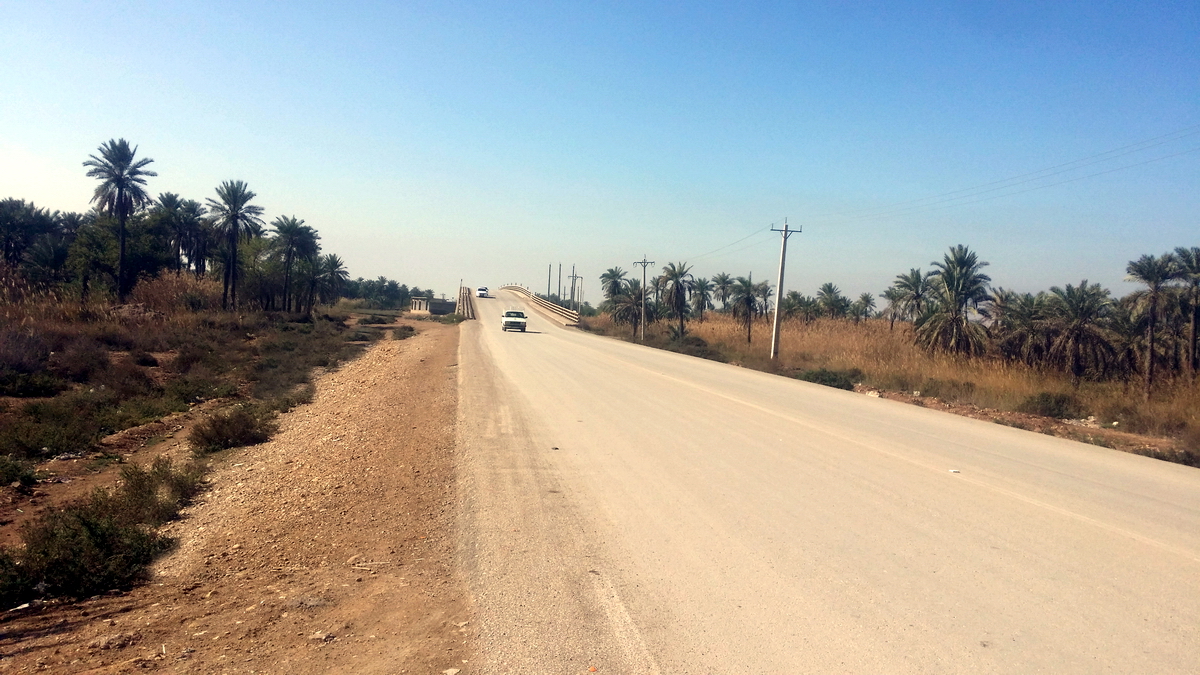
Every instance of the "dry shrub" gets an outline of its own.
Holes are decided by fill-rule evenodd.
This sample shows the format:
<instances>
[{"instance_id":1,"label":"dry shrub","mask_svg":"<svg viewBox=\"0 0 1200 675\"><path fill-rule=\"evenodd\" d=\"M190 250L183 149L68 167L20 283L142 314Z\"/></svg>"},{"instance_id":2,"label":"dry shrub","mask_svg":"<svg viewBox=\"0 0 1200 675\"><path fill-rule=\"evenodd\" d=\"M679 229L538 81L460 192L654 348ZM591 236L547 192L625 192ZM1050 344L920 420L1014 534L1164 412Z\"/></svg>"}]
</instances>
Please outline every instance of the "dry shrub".
<instances>
[{"instance_id":1,"label":"dry shrub","mask_svg":"<svg viewBox=\"0 0 1200 675\"><path fill-rule=\"evenodd\" d=\"M190 464L176 470L169 459L160 456L147 470L136 466L123 467L120 485L114 490L99 489L86 499L49 512L21 528L24 549L0 549L0 602L10 606L40 595L83 597L130 585L140 577L156 555L166 550L171 542L154 531L155 527L172 519L203 487L203 468Z\"/></svg>"},{"instance_id":2,"label":"dry shrub","mask_svg":"<svg viewBox=\"0 0 1200 675\"><path fill-rule=\"evenodd\" d=\"M273 411L253 409L242 406L237 406L216 414L195 426L189 436L189 441L194 452L199 455L236 447L258 444L267 441L277 429Z\"/></svg>"},{"instance_id":3,"label":"dry shrub","mask_svg":"<svg viewBox=\"0 0 1200 675\"><path fill-rule=\"evenodd\" d=\"M214 279L204 278L199 279L189 274L164 273L156 277L140 281L130 293L129 302L143 304L147 307L163 314L172 314L184 311L196 312L204 310L215 310L220 308L221 286Z\"/></svg>"}]
</instances>

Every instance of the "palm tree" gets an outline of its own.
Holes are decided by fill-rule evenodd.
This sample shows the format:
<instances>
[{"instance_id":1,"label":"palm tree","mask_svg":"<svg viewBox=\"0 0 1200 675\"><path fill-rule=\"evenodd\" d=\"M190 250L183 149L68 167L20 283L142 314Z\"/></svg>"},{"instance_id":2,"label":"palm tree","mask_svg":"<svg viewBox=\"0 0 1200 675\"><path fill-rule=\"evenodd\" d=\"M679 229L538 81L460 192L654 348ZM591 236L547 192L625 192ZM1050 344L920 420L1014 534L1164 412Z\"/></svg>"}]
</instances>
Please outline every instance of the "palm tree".
<instances>
[{"instance_id":1,"label":"palm tree","mask_svg":"<svg viewBox=\"0 0 1200 675\"><path fill-rule=\"evenodd\" d=\"M710 310L714 308L712 301L714 286L713 282L706 278L699 278L694 281L691 298L692 304L697 314L698 320L703 322L705 310Z\"/></svg>"},{"instance_id":2,"label":"palm tree","mask_svg":"<svg viewBox=\"0 0 1200 675\"><path fill-rule=\"evenodd\" d=\"M830 318L836 318L844 315L847 311L849 307L849 302L841 293L837 286L832 283L825 283L818 289L817 298L823 312Z\"/></svg>"},{"instance_id":3,"label":"palm tree","mask_svg":"<svg viewBox=\"0 0 1200 675\"><path fill-rule=\"evenodd\" d=\"M160 194L154 206L154 210L170 233L171 243L176 274L180 272L182 264L182 253L184 233L182 231L182 210L183 202L178 194L168 192Z\"/></svg>"},{"instance_id":4,"label":"palm tree","mask_svg":"<svg viewBox=\"0 0 1200 675\"><path fill-rule=\"evenodd\" d=\"M851 304L851 310L855 323L857 323L871 316L875 308L875 300L873 294L867 293L862 293L858 299Z\"/></svg>"},{"instance_id":5,"label":"palm tree","mask_svg":"<svg viewBox=\"0 0 1200 675\"><path fill-rule=\"evenodd\" d=\"M626 280L627 273L620 267L608 268L600 277L602 291L606 299L612 300L621 293Z\"/></svg>"},{"instance_id":6,"label":"palm tree","mask_svg":"<svg viewBox=\"0 0 1200 675\"><path fill-rule=\"evenodd\" d=\"M1137 260L1129 262L1127 268L1128 280L1144 284L1147 288L1137 294L1136 303L1145 307L1147 313L1145 374L1144 397L1149 400L1153 384L1155 360L1154 361L1156 324L1160 305L1168 284L1172 281L1179 278L1183 273L1170 252L1160 256L1144 255Z\"/></svg>"},{"instance_id":7,"label":"palm tree","mask_svg":"<svg viewBox=\"0 0 1200 675\"><path fill-rule=\"evenodd\" d=\"M771 299L774 293L774 288L769 281L763 281L755 285L756 292L759 303L759 311L760 315L765 316L771 311Z\"/></svg>"},{"instance_id":8,"label":"palm tree","mask_svg":"<svg viewBox=\"0 0 1200 675\"><path fill-rule=\"evenodd\" d=\"M262 225L262 207L248 203L257 195L248 189L247 184L240 180L223 182L216 190L219 200L207 199L209 209L214 218L217 226L226 238L227 253L222 301L222 309L230 307L237 308L237 292L238 246L239 240L244 238L246 229Z\"/></svg>"},{"instance_id":9,"label":"palm tree","mask_svg":"<svg viewBox=\"0 0 1200 675\"><path fill-rule=\"evenodd\" d=\"M690 272L691 267L683 262L678 263L669 263L663 268L663 272L660 278L662 280L664 301L669 312L678 319L678 334L681 338L685 332L684 322L688 312L689 299L694 283L694 279Z\"/></svg>"},{"instance_id":10,"label":"palm tree","mask_svg":"<svg viewBox=\"0 0 1200 675\"><path fill-rule=\"evenodd\" d=\"M898 275L893 283L893 288L897 289L901 297L900 304L904 317L911 320L924 314L929 302L931 273L923 273L919 268L913 268L907 273Z\"/></svg>"},{"instance_id":11,"label":"palm tree","mask_svg":"<svg viewBox=\"0 0 1200 675\"><path fill-rule=\"evenodd\" d=\"M631 279L626 282L622 291L611 300L611 315L614 322L618 324L629 323L632 327L632 335L636 336L640 323L643 304L646 300L646 292L639 280ZM652 307L648 307L647 312L652 311Z\"/></svg>"},{"instance_id":12,"label":"palm tree","mask_svg":"<svg viewBox=\"0 0 1200 675\"><path fill-rule=\"evenodd\" d=\"M810 322L821 313L821 307L816 298L810 297L793 290L788 292L782 301L780 309L786 318L798 316L806 323Z\"/></svg>"},{"instance_id":13,"label":"palm tree","mask_svg":"<svg viewBox=\"0 0 1200 675\"><path fill-rule=\"evenodd\" d=\"M747 334L747 343L751 343L751 334L752 320L757 310L757 288L750 278L738 276L731 290L732 307L734 316L744 318Z\"/></svg>"},{"instance_id":14,"label":"palm tree","mask_svg":"<svg viewBox=\"0 0 1200 675\"><path fill-rule=\"evenodd\" d=\"M343 287L349 278L349 274L345 267L344 261L338 256L334 254L326 254L320 258L318 288L321 301L326 304L332 304L339 298Z\"/></svg>"},{"instance_id":15,"label":"palm tree","mask_svg":"<svg viewBox=\"0 0 1200 675\"><path fill-rule=\"evenodd\" d=\"M320 237L312 227L305 225L304 221L293 216L279 216L271 224L276 234L275 243L282 255L284 272L283 297L283 311L292 311L291 285L294 262L298 258L309 258L315 255L319 248L318 241Z\"/></svg>"},{"instance_id":16,"label":"palm tree","mask_svg":"<svg viewBox=\"0 0 1200 675\"><path fill-rule=\"evenodd\" d=\"M988 288L991 278L979 271L989 263L980 260L976 254L961 244L950 249L941 262L931 263L936 269L931 273L933 290L938 300L935 311L928 310L917 322L917 336L920 343L929 350L971 355L981 355L986 347L986 332L979 323L970 320L969 310L979 311L979 304L989 299Z\"/></svg>"},{"instance_id":17,"label":"palm tree","mask_svg":"<svg viewBox=\"0 0 1200 675\"><path fill-rule=\"evenodd\" d=\"M904 294L894 285L885 290L880 296L888 302L884 312L889 320L889 330L894 330L894 326L895 322L902 312Z\"/></svg>"},{"instance_id":18,"label":"palm tree","mask_svg":"<svg viewBox=\"0 0 1200 675\"><path fill-rule=\"evenodd\" d=\"M1036 294L1020 293L998 287L993 294L990 309L991 329L996 339L998 348L1003 356L1010 359L1017 359L1032 367L1040 365L1047 359L1053 339L1053 335L1048 324L1048 295L1043 292Z\"/></svg>"},{"instance_id":19,"label":"palm tree","mask_svg":"<svg viewBox=\"0 0 1200 675\"><path fill-rule=\"evenodd\" d=\"M1187 284L1189 308L1189 329L1187 349L1189 374L1190 378L1195 381L1198 367L1197 352L1197 324L1200 317L1200 247L1178 247L1174 255L1182 278Z\"/></svg>"},{"instance_id":20,"label":"palm tree","mask_svg":"<svg viewBox=\"0 0 1200 675\"><path fill-rule=\"evenodd\" d=\"M723 272L714 276L712 280L714 288L715 298L722 303L722 310L728 309L728 302L731 297L732 290L734 285L734 279L728 274Z\"/></svg>"},{"instance_id":21,"label":"palm tree","mask_svg":"<svg viewBox=\"0 0 1200 675\"><path fill-rule=\"evenodd\" d=\"M1112 304L1108 290L1083 280L1077 288L1067 284L1065 288L1051 287L1048 305L1048 316L1056 334L1049 351L1050 358L1062 364L1072 376L1073 384L1078 387L1082 376L1090 368L1104 373L1117 354L1102 325L1110 312Z\"/></svg>"},{"instance_id":22,"label":"palm tree","mask_svg":"<svg viewBox=\"0 0 1200 675\"><path fill-rule=\"evenodd\" d=\"M119 244L116 280L118 301L123 303L129 290L125 267L127 230L126 225L128 218L141 206L151 201L144 188L147 177L157 176L156 172L144 169L155 160L148 158L136 159L137 146L131 146L124 138L103 143L98 149L100 157L91 154L83 166L90 167L85 175L100 180L91 201L117 219Z\"/></svg>"}]
</instances>

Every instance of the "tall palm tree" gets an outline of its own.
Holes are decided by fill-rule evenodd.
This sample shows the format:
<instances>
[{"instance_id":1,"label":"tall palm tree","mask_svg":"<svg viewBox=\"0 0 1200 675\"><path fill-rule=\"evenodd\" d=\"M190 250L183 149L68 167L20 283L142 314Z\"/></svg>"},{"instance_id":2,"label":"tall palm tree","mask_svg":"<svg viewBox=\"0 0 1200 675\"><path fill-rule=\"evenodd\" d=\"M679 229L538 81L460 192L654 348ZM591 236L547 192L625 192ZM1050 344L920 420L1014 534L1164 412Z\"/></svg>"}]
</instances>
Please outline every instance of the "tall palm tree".
<instances>
[{"instance_id":1,"label":"tall palm tree","mask_svg":"<svg viewBox=\"0 0 1200 675\"><path fill-rule=\"evenodd\" d=\"M331 304L337 301L345 284L349 278L349 274L345 267L344 260L334 254L326 254L320 258L319 275L319 281L318 285L321 301L326 304Z\"/></svg>"},{"instance_id":2,"label":"tall palm tree","mask_svg":"<svg viewBox=\"0 0 1200 675\"><path fill-rule=\"evenodd\" d=\"M986 332L978 322L971 321L969 313L972 309L979 311L979 306L989 298L988 288L991 278L979 271L989 263L979 260L978 255L962 245L957 245L944 255L943 261L931 263L936 268L932 273L932 287L938 301L936 311L927 311L916 323L918 341L930 350L978 356L986 349Z\"/></svg>"},{"instance_id":3,"label":"tall palm tree","mask_svg":"<svg viewBox=\"0 0 1200 675\"><path fill-rule=\"evenodd\" d=\"M1190 378L1195 381L1198 367L1197 352L1197 324L1200 317L1200 247L1178 247L1174 255L1182 278L1186 283L1190 310L1189 314L1188 356L1188 368Z\"/></svg>"},{"instance_id":4,"label":"tall palm tree","mask_svg":"<svg viewBox=\"0 0 1200 675\"><path fill-rule=\"evenodd\" d=\"M692 291L691 300L699 321L703 322L705 310L709 310L714 308L712 301L714 286L713 282L706 278L697 278L694 282Z\"/></svg>"},{"instance_id":5,"label":"tall palm tree","mask_svg":"<svg viewBox=\"0 0 1200 675\"><path fill-rule=\"evenodd\" d=\"M694 282L694 276L690 273L691 267L684 262L678 263L668 263L663 269L662 275L664 303L671 314L678 319L678 335L682 337L685 331L685 319L688 313L689 301Z\"/></svg>"},{"instance_id":6,"label":"tall palm tree","mask_svg":"<svg viewBox=\"0 0 1200 675\"><path fill-rule=\"evenodd\" d=\"M1084 279L1078 287L1067 285L1063 288L1051 287L1048 305L1049 320L1056 333L1049 351L1050 358L1059 363L1072 375L1073 384L1078 387L1082 376L1090 369L1104 373L1116 356L1116 350L1102 326L1112 307L1109 291L1098 284L1090 284Z\"/></svg>"},{"instance_id":7,"label":"tall palm tree","mask_svg":"<svg viewBox=\"0 0 1200 675\"><path fill-rule=\"evenodd\" d=\"M888 302L884 312L889 320L889 330L894 330L894 324L897 319L901 315L904 297L902 292L894 285L887 288L880 296Z\"/></svg>"},{"instance_id":8,"label":"tall palm tree","mask_svg":"<svg viewBox=\"0 0 1200 675\"><path fill-rule=\"evenodd\" d=\"M729 274L723 272L714 276L712 280L714 288L714 297L722 303L722 310L728 309L728 302L730 298L735 281Z\"/></svg>"},{"instance_id":9,"label":"tall palm tree","mask_svg":"<svg viewBox=\"0 0 1200 675\"><path fill-rule=\"evenodd\" d=\"M1139 292L1136 301L1145 308L1147 313L1145 375L1144 396L1147 401L1150 397L1154 378L1156 324L1161 303L1169 283L1183 275L1172 254L1167 253L1160 256L1144 255L1137 260L1129 262L1127 268L1128 280L1138 282L1145 285L1146 289Z\"/></svg>"},{"instance_id":10,"label":"tall palm tree","mask_svg":"<svg viewBox=\"0 0 1200 675\"><path fill-rule=\"evenodd\" d=\"M178 224L181 242L182 255L186 257L197 277L203 276L212 237L211 224L206 222L204 217L206 212L204 206L194 200L183 200L178 213Z\"/></svg>"},{"instance_id":11,"label":"tall palm tree","mask_svg":"<svg viewBox=\"0 0 1200 675\"><path fill-rule=\"evenodd\" d=\"M919 268L912 268L909 272L898 275L892 286L899 291L901 297L900 303L904 317L911 321L925 313L929 302L931 273L923 273Z\"/></svg>"},{"instance_id":12,"label":"tall palm tree","mask_svg":"<svg viewBox=\"0 0 1200 675\"><path fill-rule=\"evenodd\" d=\"M731 302L734 316L744 318L747 334L747 343L751 343L751 335L752 321L757 309L758 301L757 289L751 278L743 277L737 277L731 291Z\"/></svg>"},{"instance_id":13,"label":"tall palm tree","mask_svg":"<svg viewBox=\"0 0 1200 675\"><path fill-rule=\"evenodd\" d=\"M238 243L244 236L247 228L261 227L263 208L249 203L257 195L250 190L245 182L237 180L223 182L216 190L219 199L207 199L209 209L219 230L224 234L227 243L225 274L222 301L222 309L237 308Z\"/></svg>"},{"instance_id":14,"label":"tall palm tree","mask_svg":"<svg viewBox=\"0 0 1200 675\"><path fill-rule=\"evenodd\" d=\"M172 255L176 273L180 273L182 262L182 253L184 233L181 231L182 223L181 213L183 202L178 194L168 192L160 194L154 205L153 209L166 227L170 235L170 243L173 250Z\"/></svg>"},{"instance_id":15,"label":"tall palm tree","mask_svg":"<svg viewBox=\"0 0 1200 675\"><path fill-rule=\"evenodd\" d=\"M83 162L83 166L90 168L85 175L100 180L90 201L117 219L119 243L116 282L119 303L124 302L130 286L126 277L126 259L127 219L140 207L151 200L145 189L147 177L157 176L156 172L144 169L155 160L148 158L136 159L137 146L132 147L124 138L108 141L97 148L100 156L90 155L88 161Z\"/></svg>"},{"instance_id":16,"label":"tall palm tree","mask_svg":"<svg viewBox=\"0 0 1200 675\"><path fill-rule=\"evenodd\" d=\"M621 293L626 280L627 273L620 267L612 267L605 271L600 277L602 291L606 299L611 300Z\"/></svg>"},{"instance_id":17,"label":"tall palm tree","mask_svg":"<svg viewBox=\"0 0 1200 675\"><path fill-rule=\"evenodd\" d=\"M283 311L292 311L291 285L294 262L299 258L308 258L316 255L319 248L318 240L320 238L315 229L304 224L305 221L292 216L280 216L270 223L276 234L275 243L282 257L284 272L283 299Z\"/></svg>"}]
</instances>

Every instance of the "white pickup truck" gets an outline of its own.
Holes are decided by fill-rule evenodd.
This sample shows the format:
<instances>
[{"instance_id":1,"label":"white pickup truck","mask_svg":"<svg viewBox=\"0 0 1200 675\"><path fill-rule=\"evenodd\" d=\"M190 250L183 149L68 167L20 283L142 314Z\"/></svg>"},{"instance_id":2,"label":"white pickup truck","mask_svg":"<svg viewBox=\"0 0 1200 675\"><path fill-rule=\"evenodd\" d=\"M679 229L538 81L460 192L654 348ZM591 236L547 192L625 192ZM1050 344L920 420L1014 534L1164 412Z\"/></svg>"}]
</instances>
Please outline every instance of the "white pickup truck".
<instances>
[{"instance_id":1,"label":"white pickup truck","mask_svg":"<svg viewBox=\"0 0 1200 675\"><path fill-rule=\"evenodd\" d=\"M524 311L512 309L506 311L502 316L502 330L506 331L511 330L519 330L525 333L527 321Z\"/></svg>"}]
</instances>

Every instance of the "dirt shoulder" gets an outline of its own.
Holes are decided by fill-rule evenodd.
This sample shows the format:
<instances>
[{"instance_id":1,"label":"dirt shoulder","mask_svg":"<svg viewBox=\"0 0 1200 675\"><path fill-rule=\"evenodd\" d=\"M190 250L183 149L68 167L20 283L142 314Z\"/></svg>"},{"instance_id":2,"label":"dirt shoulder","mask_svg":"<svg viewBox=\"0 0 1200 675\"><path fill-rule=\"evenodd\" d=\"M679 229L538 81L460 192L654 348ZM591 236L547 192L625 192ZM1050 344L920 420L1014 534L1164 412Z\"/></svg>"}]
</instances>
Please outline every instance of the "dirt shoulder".
<instances>
[{"instance_id":1,"label":"dirt shoulder","mask_svg":"<svg viewBox=\"0 0 1200 675\"><path fill-rule=\"evenodd\" d=\"M458 327L419 321L416 336L403 341L381 341L355 361L317 380L315 400L281 417L281 431L269 443L228 452L213 466L212 487L167 530L180 544L156 565L151 583L127 592L76 602L52 603L6 613L0 620L0 672L117 673L136 671L192 673L438 673L455 668L467 672L471 606L454 561L454 471ZM164 444L163 453L181 453L183 440L177 435Z\"/></svg>"}]
</instances>

